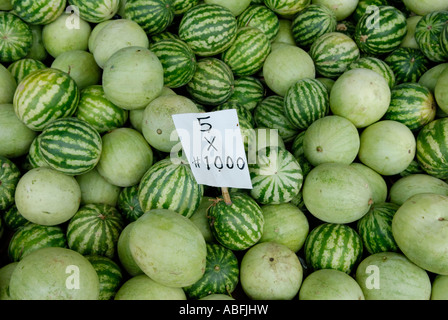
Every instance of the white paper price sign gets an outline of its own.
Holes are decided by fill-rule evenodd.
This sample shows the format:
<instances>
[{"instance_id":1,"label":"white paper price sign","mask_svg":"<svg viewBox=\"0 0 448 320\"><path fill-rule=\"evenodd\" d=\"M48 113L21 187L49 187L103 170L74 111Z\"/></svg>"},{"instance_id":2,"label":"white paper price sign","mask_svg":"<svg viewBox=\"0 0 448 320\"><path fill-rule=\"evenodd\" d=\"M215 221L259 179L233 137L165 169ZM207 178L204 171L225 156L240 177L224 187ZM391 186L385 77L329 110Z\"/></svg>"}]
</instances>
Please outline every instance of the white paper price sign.
<instances>
[{"instance_id":1,"label":"white paper price sign","mask_svg":"<svg viewBox=\"0 0 448 320\"><path fill-rule=\"evenodd\" d=\"M192 170L197 182L201 184L216 187L223 187L247 189L252 189L252 185L250 177L244 145L236 110L232 109L206 113L199 113L177 114L172 116L183 150Z\"/></svg>"}]
</instances>

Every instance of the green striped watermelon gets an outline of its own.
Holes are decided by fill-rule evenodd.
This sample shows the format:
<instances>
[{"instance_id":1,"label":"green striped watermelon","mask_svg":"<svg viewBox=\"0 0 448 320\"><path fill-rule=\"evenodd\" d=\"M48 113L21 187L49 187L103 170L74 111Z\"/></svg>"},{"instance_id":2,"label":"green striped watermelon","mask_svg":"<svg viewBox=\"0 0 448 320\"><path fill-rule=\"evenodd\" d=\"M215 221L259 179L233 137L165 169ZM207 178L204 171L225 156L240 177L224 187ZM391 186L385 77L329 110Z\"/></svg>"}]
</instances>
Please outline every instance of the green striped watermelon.
<instances>
[{"instance_id":1,"label":"green striped watermelon","mask_svg":"<svg viewBox=\"0 0 448 320\"><path fill-rule=\"evenodd\" d=\"M219 5L202 3L191 8L184 14L179 24L178 33L179 37L189 45L195 54L202 57L207 56L213 56L226 50L233 42L235 38L237 30L237 23L236 18L229 9Z\"/></svg>"},{"instance_id":2,"label":"green striped watermelon","mask_svg":"<svg viewBox=\"0 0 448 320\"><path fill-rule=\"evenodd\" d=\"M30 222L18 228L14 233L8 245L8 255L11 261L15 262L20 260L35 250L46 247L58 247L67 248L67 241L65 231L61 226L46 226Z\"/></svg>"},{"instance_id":3,"label":"green striped watermelon","mask_svg":"<svg viewBox=\"0 0 448 320\"><path fill-rule=\"evenodd\" d=\"M21 215L18 211L17 207L14 203L10 208L3 212L2 216L1 217L6 227L13 231L17 230L20 227L28 223L29 221Z\"/></svg>"},{"instance_id":4,"label":"green striped watermelon","mask_svg":"<svg viewBox=\"0 0 448 320\"><path fill-rule=\"evenodd\" d=\"M315 40L310 48L309 53L314 62L317 71L321 76L333 79L336 78L342 74L350 64L357 60L360 56L360 51L354 40L345 34L338 32L330 32L324 34Z\"/></svg>"},{"instance_id":5,"label":"green striped watermelon","mask_svg":"<svg viewBox=\"0 0 448 320\"><path fill-rule=\"evenodd\" d=\"M191 81L186 84L186 89L191 98L200 104L209 105L218 105L227 101L233 93L234 89L234 76L232 71L228 65L223 61L215 57L209 57L205 58L202 58L197 61L197 67L194 75Z\"/></svg>"},{"instance_id":6,"label":"green striped watermelon","mask_svg":"<svg viewBox=\"0 0 448 320\"><path fill-rule=\"evenodd\" d=\"M70 220L67 226L66 235L69 248L84 255L98 255L105 256L112 259L116 257L117 251L117 244L119 236L125 225L123 217L117 209L110 205L98 203L93 203L82 206Z\"/></svg>"},{"instance_id":7,"label":"green striped watermelon","mask_svg":"<svg viewBox=\"0 0 448 320\"><path fill-rule=\"evenodd\" d=\"M250 191L251 196L260 204L277 204L290 202L299 192L302 186L303 180L303 175L300 165L294 156L287 150L283 148L278 148L268 147L258 151L256 164L249 164L249 170L253 188Z\"/></svg>"},{"instance_id":8,"label":"green striped watermelon","mask_svg":"<svg viewBox=\"0 0 448 320\"><path fill-rule=\"evenodd\" d=\"M364 53L371 55L379 55L391 52L399 47L407 32L407 26L406 17L401 11L394 7L390 6L379 6L377 10L373 10L372 13L363 15L358 21L356 26L354 38L360 50Z\"/></svg>"},{"instance_id":9,"label":"green striped watermelon","mask_svg":"<svg viewBox=\"0 0 448 320\"><path fill-rule=\"evenodd\" d=\"M385 202L373 204L368 213L357 222L357 230L362 240L364 247L368 253L372 254L382 252L398 252L399 249L394 239L392 232L392 220L395 213L399 207L398 205L390 202Z\"/></svg>"},{"instance_id":10,"label":"green striped watermelon","mask_svg":"<svg viewBox=\"0 0 448 320\"><path fill-rule=\"evenodd\" d=\"M352 17L355 22L359 21L362 16L367 12L369 14L378 7L381 6L388 5L388 4L387 0L360 0L355 10L352 15Z\"/></svg>"},{"instance_id":11,"label":"green striped watermelon","mask_svg":"<svg viewBox=\"0 0 448 320\"><path fill-rule=\"evenodd\" d=\"M99 300L109 300L113 299L116 293L120 287L122 283L123 278L123 274L121 269L119 265L113 260L107 257L98 255L86 255L85 258L90 262L97 273L99 280Z\"/></svg>"},{"instance_id":12,"label":"green striped watermelon","mask_svg":"<svg viewBox=\"0 0 448 320\"><path fill-rule=\"evenodd\" d=\"M86 122L93 126L98 133L101 134L112 130L124 126L129 117L129 111L119 107L106 98L102 85L92 85L85 88L81 91L80 98L77 109L75 113L75 117Z\"/></svg>"},{"instance_id":13,"label":"green striped watermelon","mask_svg":"<svg viewBox=\"0 0 448 320\"><path fill-rule=\"evenodd\" d=\"M174 11L174 14L177 16L183 15L186 12L193 7L199 4L200 1L198 0L172 0L172 4L171 4Z\"/></svg>"},{"instance_id":14,"label":"green striped watermelon","mask_svg":"<svg viewBox=\"0 0 448 320\"><path fill-rule=\"evenodd\" d=\"M79 119L71 117L56 120L50 123L42 132L38 137L40 151L44 159L50 167L68 175L79 175L87 172L91 170L96 166L100 159L102 151L102 140L100 135L91 124Z\"/></svg>"},{"instance_id":15,"label":"green striped watermelon","mask_svg":"<svg viewBox=\"0 0 448 320\"><path fill-rule=\"evenodd\" d=\"M139 201L139 197L138 192L139 188L138 184L131 186L122 188L118 197L117 202L117 208L120 212L125 218L127 222L132 222L136 220L145 213L144 212L141 207Z\"/></svg>"},{"instance_id":16,"label":"green striped watermelon","mask_svg":"<svg viewBox=\"0 0 448 320\"><path fill-rule=\"evenodd\" d=\"M42 61L29 58L24 58L15 61L8 66L8 69L11 73L15 79L17 83L20 83L26 76L34 71L43 69L47 68L45 64Z\"/></svg>"},{"instance_id":17,"label":"green striped watermelon","mask_svg":"<svg viewBox=\"0 0 448 320\"><path fill-rule=\"evenodd\" d=\"M174 19L174 12L171 4L171 0L127 0L125 7L125 18L137 22L148 35L156 34L165 31L170 26Z\"/></svg>"},{"instance_id":18,"label":"green striped watermelon","mask_svg":"<svg viewBox=\"0 0 448 320\"><path fill-rule=\"evenodd\" d=\"M448 135L447 131L448 125L448 118L440 118L434 120L422 128L417 135L416 143L416 158L422 169L427 173L441 179L448 179Z\"/></svg>"},{"instance_id":19,"label":"green striped watermelon","mask_svg":"<svg viewBox=\"0 0 448 320\"><path fill-rule=\"evenodd\" d=\"M324 84L320 81L316 79L305 78L298 81L289 88L284 98L284 112L289 121L297 128L301 130L305 130L315 121L327 115L330 111L329 96L329 92Z\"/></svg>"},{"instance_id":20,"label":"green striped watermelon","mask_svg":"<svg viewBox=\"0 0 448 320\"><path fill-rule=\"evenodd\" d=\"M390 67L394 72L396 80L396 84L412 82L417 82L420 78L429 68L429 64L430 62L422 52L420 49L410 48L406 47L402 47L395 50L386 57L385 56L384 60Z\"/></svg>"},{"instance_id":21,"label":"green striped watermelon","mask_svg":"<svg viewBox=\"0 0 448 320\"><path fill-rule=\"evenodd\" d=\"M158 57L163 67L164 73L164 86L171 88L177 88L186 85L193 77L196 70L196 56L187 43L179 39L169 38L157 41L150 46L150 50Z\"/></svg>"},{"instance_id":22,"label":"green striped watermelon","mask_svg":"<svg viewBox=\"0 0 448 320\"><path fill-rule=\"evenodd\" d=\"M22 59L27 55L31 48L33 40L33 36L28 24L23 21L13 13L0 11L0 62L13 62Z\"/></svg>"},{"instance_id":23,"label":"green striped watermelon","mask_svg":"<svg viewBox=\"0 0 448 320\"><path fill-rule=\"evenodd\" d=\"M221 54L221 58L230 68L235 76L248 76L253 75L261 70L265 60L271 51L271 43L267 36L260 30L254 27L240 27L237 32L236 37L231 46Z\"/></svg>"},{"instance_id":24,"label":"green striped watermelon","mask_svg":"<svg viewBox=\"0 0 448 320\"><path fill-rule=\"evenodd\" d=\"M278 34L280 29L280 25L279 18L274 12L265 6L256 4L252 4L244 10L237 18L237 24L238 28L247 27L253 27L257 28L263 32L267 36L270 41L274 40Z\"/></svg>"},{"instance_id":25,"label":"green striped watermelon","mask_svg":"<svg viewBox=\"0 0 448 320\"><path fill-rule=\"evenodd\" d=\"M0 210L5 210L12 206L14 203L15 190L21 176L21 172L18 166L14 162L9 159L5 157L0 155Z\"/></svg>"},{"instance_id":26,"label":"green striped watermelon","mask_svg":"<svg viewBox=\"0 0 448 320\"><path fill-rule=\"evenodd\" d=\"M402 177L408 176L413 174L424 173L425 173L423 169L421 167L418 161L414 159L415 160L412 160L408 167L399 174Z\"/></svg>"},{"instance_id":27,"label":"green striped watermelon","mask_svg":"<svg viewBox=\"0 0 448 320\"><path fill-rule=\"evenodd\" d=\"M245 106L240 103L235 101L227 101L213 108L212 111L216 111L227 110L235 109L237 113L238 119L241 121L246 121L252 127L256 126L255 125L255 120L253 115L251 111L244 107Z\"/></svg>"},{"instance_id":28,"label":"green striped watermelon","mask_svg":"<svg viewBox=\"0 0 448 320\"><path fill-rule=\"evenodd\" d=\"M169 39L175 39L180 40L179 36L176 34L166 30L165 31L155 34L154 34L149 37L151 41L149 42L154 43L155 43L162 40Z\"/></svg>"},{"instance_id":29,"label":"green striped watermelon","mask_svg":"<svg viewBox=\"0 0 448 320\"><path fill-rule=\"evenodd\" d=\"M226 204L222 197L218 197L210 207L208 211L208 218L212 234L219 243L230 250L239 251L247 249L257 243L260 239L263 233L264 219L262 211L258 203L249 195L245 193L235 192L231 194L232 205Z\"/></svg>"},{"instance_id":30,"label":"green striped watermelon","mask_svg":"<svg viewBox=\"0 0 448 320\"><path fill-rule=\"evenodd\" d=\"M178 213L188 218L195 212L201 201L204 191L203 186L197 183L188 164L172 162L170 158L165 158L153 164L140 180L138 193L141 209L145 212L152 209L169 209Z\"/></svg>"},{"instance_id":31,"label":"green striped watermelon","mask_svg":"<svg viewBox=\"0 0 448 320\"><path fill-rule=\"evenodd\" d=\"M257 77L253 76L245 76L243 77L236 77L234 80L234 90L227 102L235 102L243 106L252 112L263 99L265 95L266 90L262 82Z\"/></svg>"},{"instance_id":32,"label":"green striped watermelon","mask_svg":"<svg viewBox=\"0 0 448 320\"><path fill-rule=\"evenodd\" d=\"M292 16L304 9L311 3L311 0L265 0L264 3L265 5L276 13L281 16Z\"/></svg>"},{"instance_id":33,"label":"green striped watermelon","mask_svg":"<svg viewBox=\"0 0 448 320\"><path fill-rule=\"evenodd\" d=\"M355 32L356 28L356 24L351 20L350 19L348 20L338 21L335 32L336 31L342 33L348 36L353 39L354 37Z\"/></svg>"},{"instance_id":34,"label":"green striped watermelon","mask_svg":"<svg viewBox=\"0 0 448 320\"><path fill-rule=\"evenodd\" d=\"M13 98L14 109L17 116L26 126L35 131L42 131L48 123L54 120L71 116L75 113L79 100L80 94L76 82L66 73L57 69L47 68L46 69L38 70L25 77L18 86Z\"/></svg>"},{"instance_id":35,"label":"green striped watermelon","mask_svg":"<svg viewBox=\"0 0 448 320\"><path fill-rule=\"evenodd\" d=\"M346 71L353 69L359 68L363 68L372 70L378 73L384 77L387 81L390 88L394 87L396 83L396 79L394 71L392 69L385 61L375 57L369 56L363 56L349 65Z\"/></svg>"},{"instance_id":36,"label":"green striped watermelon","mask_svg":"<svg viewBox=\"0 0 448 320\"><path fill-rule=\"evenodd\" d=\"M79 15L80 18L88 22L94 23L96 24L112 19L118 11L120 3L120 0L68 0L68 2L71 6L76 8L75 13Z\"/></svg>"},{"instance_id":37,"label":"green striped watermelon","mask_svg":"<svg viewBox=\"0 0 448 320\"><path fill-rule=\"evenodd\" d=\"M439 38L441 48L445 55L446 56L448 57L448 25L447 23L440 34L440 40Z\"/></svg>"},{"instance_id":38,"label":"green striped watermelon","mask_svg":"<svg viewBox=\"0 0 448 320\"><path fill-rule=\"evenodd\" d=\"M289 142L293 140L299 131L291 122L286 115L284 109L284 97L277 95L270 95L263 99L257 106L254 111L254 117L257 127L275 129L277 129L279 135L283 140L285 142Z\"/></svg>"},{"instance_id":39,"label":"green striped watermelon","mask_svg":"<svg viewBox=\"0 0 448 320\"><path fill-rule=\"evenodd\" d=\"M64 11L66 7L66 0L35 0L31 1L17 0L10 0L13 7L13 11L22 19L26 22L33 25L45 25L50 23L56 20Z\"/></svg>"},{"instance_id":40,"label":"green striped watermelon","mask_svg":"<svg viewBox=\"0 0 448 320\"><path fill-rule=\"evenodd\" d=\"M26 156L26 159L27 163L30 167L31 168L35 168L45 166L49 166L43 157L39 146L39 138L37 135L32 142L30 146L29 151Z\"/></svg>"},{"instance_id":41,"label":"green striped watermelon","mask_svg":"<svg viewBox=\"0 0 448 320\"><path fill-rule=\"evenodd\" d=\"M411 82L409 83L403 83L396 86L391 90L391 101L388 109L383 118L389 120L394 120L403 123L410 129L414 131L420 130L421 128L435 119L437 106L434 96L428 88L415 82Z\"/></svg>"},{"instance_id":42,"label":"green striped watermelon","mask_svg":"<svg viewBox=\"0 0 448 320\"><path fill-rule=\"evenodd\" d=\"M414 36L419 48L428 59L434 62L445 62L448 58L448 53L441 47L440 39L443 29L447 25L448 15L448 11L434 11L423 16L416 25Z\"/></svg>"},{"instance_id":43,"label":"green striped watermelon","mask_svg":"<svg viewBox=\"0 0 448 320\"><path fill-rule=\"evenodd\" d=\"M328 269L335 269L350 274L362 257L363 251L363 244L360 236L355 229L346 224L322 223L311 230L305 241L304 247L305 259L308 267L313 270Z\"/></svg>"},{"instance_id":44,"label":"green striped watermelon","mask_svg":"<svg viewBox=\"0 0 448 320\"><path fill-rule=\"evenodd\" d=\"M206 243L207 251L205 272L201 279L196 282L193 285L183 288L190 299L199 299L212 294L226 294L230 295L235 289L239 281L239 263L237 258L231 250L217 243Z\"/></svg>"},{"instance_id":45,"label":"green striped watermelon","mask_svg":"<svg viewBox=\"0 0 448 320\"><path fill-rule=\"evenodd\" d=\"M305 130L298 133L293 140L290 147L290 152L292 153L299 163L302 169L302 173L305 180L306 175L310 172L313 167L309 160L306 157L304 152L303 143L306 130Z\"/></svg>"},{"instance_id":46,"label":"green striped watermelon","mask_svg":"<svg viewBox=\"0 0 448 320\"><path fill-rule=\"evenodd\" d=\"M323 34L336 31L337 21L334 11L322 4L311 4L296 15L292 21L291 31L296 44L300 47L308 49L316 39L318 39Z\"/></svg>"}]
</instances>

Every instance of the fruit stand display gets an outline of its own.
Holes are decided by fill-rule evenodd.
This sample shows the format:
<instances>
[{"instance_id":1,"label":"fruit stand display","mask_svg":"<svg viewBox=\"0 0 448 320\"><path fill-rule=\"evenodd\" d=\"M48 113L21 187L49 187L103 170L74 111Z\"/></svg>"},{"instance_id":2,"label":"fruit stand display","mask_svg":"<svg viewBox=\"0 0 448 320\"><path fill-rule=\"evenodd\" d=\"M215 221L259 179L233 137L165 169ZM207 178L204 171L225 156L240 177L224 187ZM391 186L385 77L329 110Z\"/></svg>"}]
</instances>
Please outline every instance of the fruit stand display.
<instances>
[{"instance_id":1,"label":"fruit stand display","mask_svg":"<svg viewBox=\"0 0 448 320\"><path fill-rule=\"evenodd\" d=\"M335 300L448 300L448 2L444 0L141 0L0 0L0 300ZM172 115L211 112L236 109L246 154L255 156L246 168L253 188L220 188L198 183L187 159L183 156Z\"/></svg>"}]
</instances>

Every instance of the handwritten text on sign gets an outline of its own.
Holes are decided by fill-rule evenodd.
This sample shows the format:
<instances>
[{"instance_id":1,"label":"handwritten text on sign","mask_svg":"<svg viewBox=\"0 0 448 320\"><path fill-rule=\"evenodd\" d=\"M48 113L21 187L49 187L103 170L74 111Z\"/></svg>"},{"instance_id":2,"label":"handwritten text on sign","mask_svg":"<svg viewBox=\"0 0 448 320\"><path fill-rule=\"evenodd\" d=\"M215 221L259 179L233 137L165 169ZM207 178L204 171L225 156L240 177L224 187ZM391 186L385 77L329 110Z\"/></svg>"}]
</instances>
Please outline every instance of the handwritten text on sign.
<instances>
[{"instance_id":1,"label":"handwritten text on sign","mask_svg":"<svg viewBox=\"0 0 448 320\"><path fill-rule=\"evenodd\" d=\"M184 151L196 180L200 184L216 187L226 187L248 189L252 188L245 150L236 110L232 109L207 113L197 113L179 114L173 115L173 120Z\"/></svg>"}]
</instances>

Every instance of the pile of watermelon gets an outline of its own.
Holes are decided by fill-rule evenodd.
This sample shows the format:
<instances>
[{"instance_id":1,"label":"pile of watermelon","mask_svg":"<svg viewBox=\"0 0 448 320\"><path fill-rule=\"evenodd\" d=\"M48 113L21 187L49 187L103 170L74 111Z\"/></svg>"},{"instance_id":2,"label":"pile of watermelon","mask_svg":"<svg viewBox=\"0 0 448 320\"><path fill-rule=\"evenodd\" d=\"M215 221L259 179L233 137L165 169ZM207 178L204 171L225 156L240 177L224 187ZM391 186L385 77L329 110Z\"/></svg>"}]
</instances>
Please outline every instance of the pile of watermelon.
<instances>
[{"instance_id":1,"label":"pile of watermelon","mask_svg":"<svg viewBox=\"0 0 448 320\"><path fill-rule=\"evenodd\" d=\"M0 0L0 300L206 300L448 300L448 2L444 0L71 0ZM229 189L230 203L219 188L198 184L185 157L172 157L181 150L171 115L208 112L236 109L246 151L255 150L257 161L248 165L253 189Z\"/></svg>"}]
</instances>

